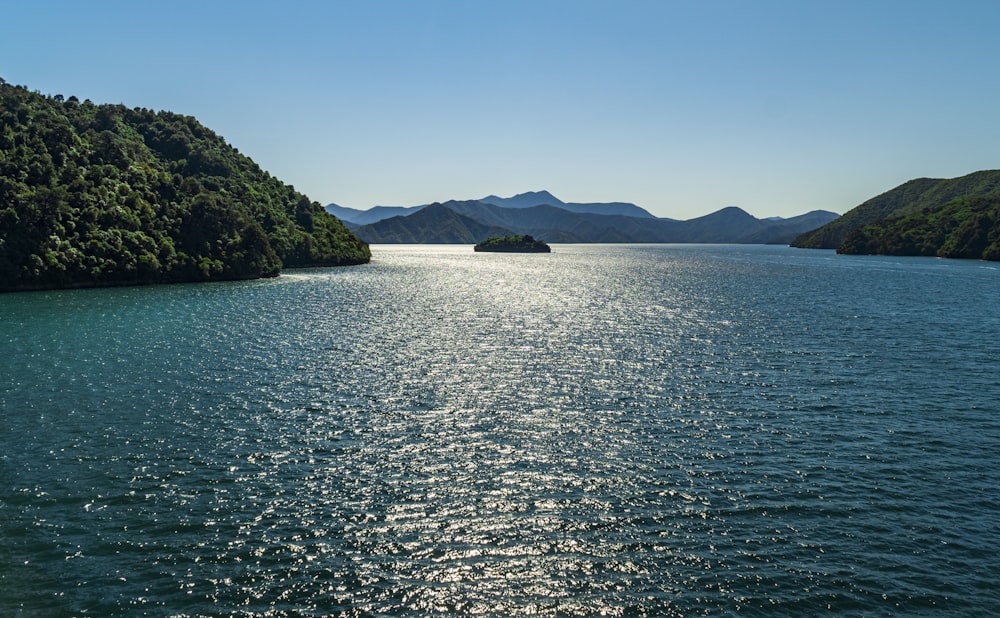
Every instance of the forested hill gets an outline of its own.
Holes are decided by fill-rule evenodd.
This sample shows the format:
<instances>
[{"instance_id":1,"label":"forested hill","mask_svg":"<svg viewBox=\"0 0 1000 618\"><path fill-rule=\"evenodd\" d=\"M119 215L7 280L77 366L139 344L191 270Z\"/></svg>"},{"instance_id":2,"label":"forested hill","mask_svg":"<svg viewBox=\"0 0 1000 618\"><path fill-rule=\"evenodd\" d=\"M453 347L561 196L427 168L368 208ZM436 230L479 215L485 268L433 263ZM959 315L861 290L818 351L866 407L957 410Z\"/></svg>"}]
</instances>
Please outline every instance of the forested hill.
<instances>
[{"instance_id":1,"label":"forested hill","mask_svg":"<svg viewBox=\"0 0 1000 618\"><path fill-rule=\"evenodd\" d=\"M994 261L1000 261L1000 196L987 197L971 197L955 199L938 208L927 208L907 215L884 219L851 231L837 249L838 253L853 254L871 254L979 259Z\"/></svg>"},{"instance_id":2,"label":"forested hill","mask_svg":"<svg viewBox=\"0 0 1000 618\"><path fill-rule=\"evenodd\" d=\"M948 240L949 236L968 225L976 227L975 238L1000 235L1000 228L991 227L991 208L988 203L974 198L1000 199L1000 170L985 170L950 179L917 178L870 199L846 213L840 218L795 239L791 245L804 248L842 249L846 252L856 252L865 246L867 251L876 251L875 244L880 245L876 252L914 252L919 249L919 255L932 254L940 249L941 255L953 253L966 254L973 250L953 244L958 240ZM884 229L875 230L860 236L867 225ZM914 225L913 231L908 232L905 225ZM907 238L890 239L896 235L906 235ZM853 233L854 237L849 244L845 242ZM965 220L971 217L976 221L971 223Z\"/></svg>"},{"instance_id":3,"label":"forested hill","mask_svg":"<svg viewBox=\"0 0 1000 618\"><path fill-rule=\"evenodd\" d=\"M317 204L266 172L192 117L116 105L98 105L72 97L47 96L0 81L0 291L171 282L246 279L276 275L282 267L360 264L370 260L369 247Z\"/></svg>"}]
</instances>

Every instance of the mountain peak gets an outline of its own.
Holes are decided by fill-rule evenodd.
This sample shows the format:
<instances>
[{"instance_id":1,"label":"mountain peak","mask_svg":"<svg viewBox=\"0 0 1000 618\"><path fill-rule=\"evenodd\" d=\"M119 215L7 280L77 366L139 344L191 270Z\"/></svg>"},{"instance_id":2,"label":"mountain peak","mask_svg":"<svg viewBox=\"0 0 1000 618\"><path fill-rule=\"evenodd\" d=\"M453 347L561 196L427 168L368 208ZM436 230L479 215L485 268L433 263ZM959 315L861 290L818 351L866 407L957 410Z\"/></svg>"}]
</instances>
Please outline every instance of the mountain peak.
<instances>
[{"instance_id":1,"label":"mountain peak","mask_svg":"<svg viewBox=\"0 0 1000 618\"><path fill-rule=\"evenodd\" d=\"M531 191L514 196L514 198L521 198L539 200L544 200L545 203L549 205L557 205L565 203L545 189L540 191Z\"/></svg>"},{"instance_id":2,"label":"mountain peak","mask_svg":"<svg viewBox=\"0 0 1000 618\"><path fill-rule=\"evenodd\" d=\"M508 208L524 208L542 205L560 206L565 204L560 200L545 189L540 191L531 191L518 194L508 198L504 198L494 195L490 195L479 200L481 202Z\"/></svg>"}]
</instances>

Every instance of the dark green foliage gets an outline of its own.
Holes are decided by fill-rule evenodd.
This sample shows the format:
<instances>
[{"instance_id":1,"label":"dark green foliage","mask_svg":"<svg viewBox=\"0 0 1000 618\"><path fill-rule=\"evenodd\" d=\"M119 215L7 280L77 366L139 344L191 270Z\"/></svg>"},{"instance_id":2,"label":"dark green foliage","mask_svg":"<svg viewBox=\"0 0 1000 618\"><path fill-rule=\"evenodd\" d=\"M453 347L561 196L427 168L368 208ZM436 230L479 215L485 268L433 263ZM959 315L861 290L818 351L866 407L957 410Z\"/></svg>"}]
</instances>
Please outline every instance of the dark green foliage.
<instances>
[{"instance_id":1,"label":"dark green foliage","mask_svg":"<svg viewBox=\"0 0 1000 618\"><path fill-rule=\"evenodd\" d=\"M927 210L939 208L958 198L965 197L1000 197L1000 170L987 170L952 179L932 179L924 178L912 180L867 201L846 213L842 217L811 232L801 235L791 243L795 247L837 249L852 231L888 218L896 219Z\"/></svg>"},{"instance_id":2,"label":"dark green foliage","mask_svg":"<svg viewBox=\"0 0 1000 618\"><path fill-rule=\"evenodd\" d=\"M273 276L283 267L365 263L370 259L369 248L324 209L266 172L192 117L116 105L98 105L72 97L49 97L0 82L0 292L10 290L168 282L242 279Z\"/></svg>"},{"instance_id":3,"label":"dark green foliage","mask_svg":"<svg viewBox=\"0 0 1000 618\"><path fill-rule=\"evenodd\" d=\"M475 245L474 251L493 252L519 252L546 253L550 252L550 248L545 242L535 239L530 235L513 235L515 236L494 237L483 241Z\"/></svg>"},{"instance_id":4,"label":"dark green foliage","mask_svg":"<svg viewBox=\"0 0 1000 618\"><path fill-rule=\"evenodd\" d=\"M905 216L882 220L852 231L838 249L838 253L928 256L993 260L1000 261L1000 197L958 198L938 208L925 208L920 211Z\"/></svg>"}]
</instances>

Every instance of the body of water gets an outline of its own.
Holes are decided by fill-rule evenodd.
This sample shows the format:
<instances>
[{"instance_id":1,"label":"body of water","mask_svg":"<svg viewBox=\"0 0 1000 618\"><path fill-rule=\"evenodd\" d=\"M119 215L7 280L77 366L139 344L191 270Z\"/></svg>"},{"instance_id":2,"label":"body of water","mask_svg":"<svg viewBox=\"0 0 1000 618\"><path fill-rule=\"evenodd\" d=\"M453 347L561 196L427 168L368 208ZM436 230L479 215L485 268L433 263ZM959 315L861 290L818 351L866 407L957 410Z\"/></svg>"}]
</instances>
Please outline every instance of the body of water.
<instances>
[{"instance_id":1,"label":"body of water","mask_svg":"<svg viewBox=\"0 0 1000 618\"><path fill-rule=\"evenodd\" d=\"M265 281L0 295L0 615L175 615L372 616L414 614L690 616L705 615L991 615L1000 613L1000 373L1000 272L993 263L912 258L856 257L782 247L554 245L549 255L476 254L468 246L375 247L372 264L352 268L296 271Z\"/></svg>"}]
</instances>

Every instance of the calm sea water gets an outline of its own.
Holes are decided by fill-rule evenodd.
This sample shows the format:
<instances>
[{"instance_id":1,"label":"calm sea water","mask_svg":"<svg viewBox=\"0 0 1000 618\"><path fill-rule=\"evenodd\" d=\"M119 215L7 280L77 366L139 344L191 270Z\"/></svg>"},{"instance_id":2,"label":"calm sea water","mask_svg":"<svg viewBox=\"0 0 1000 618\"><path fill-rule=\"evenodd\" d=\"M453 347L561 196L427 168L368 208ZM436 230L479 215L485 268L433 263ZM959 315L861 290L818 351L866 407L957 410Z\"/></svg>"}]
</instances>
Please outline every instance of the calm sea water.
<instances>
[{"instance_id":1,"label":"calm sea water","mask_svg":"<svg viewBox=\"0 0 1000 618\"><path fill-rule=\"evenodd\" d=\"M984 262L847 256L778 247L555 245L551 255L476 254L468 247L376 247L371 265L342 269L297 271L269 281L2 295L0 314L0 615L177 615L372 616L405 614L568 615L995 615L1000 613L1000 377L1000 269Z\"/></svg>"}]
</instances>

